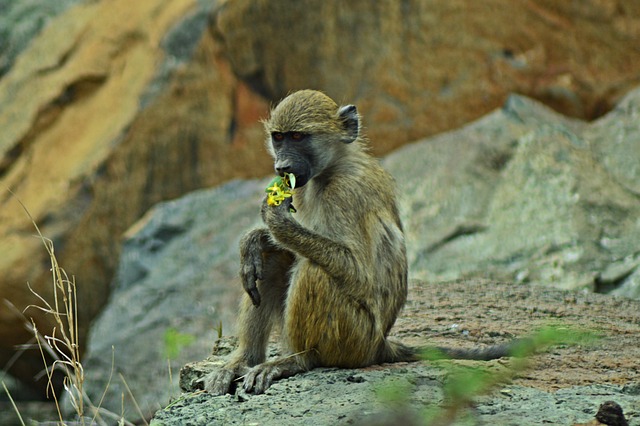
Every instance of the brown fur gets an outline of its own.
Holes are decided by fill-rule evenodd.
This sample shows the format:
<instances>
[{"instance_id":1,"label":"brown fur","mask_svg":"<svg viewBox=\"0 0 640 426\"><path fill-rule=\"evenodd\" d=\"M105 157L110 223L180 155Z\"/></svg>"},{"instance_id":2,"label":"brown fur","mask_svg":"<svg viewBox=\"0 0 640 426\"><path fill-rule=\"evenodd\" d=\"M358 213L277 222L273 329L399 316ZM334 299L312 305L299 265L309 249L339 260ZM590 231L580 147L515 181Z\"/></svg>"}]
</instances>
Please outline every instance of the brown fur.
<instances>
[{"instance_id":1,"label":"brown fur","mask_svg":"<svg viewBox=\"0 0 640 426\"><path fill-rule=\"evenodd\" d=\"M250 231L241 242L241 277L246 291L239 316L239 347L225 366L205 378L205 389L214 394L228 393L235 379L244 374L244 389L261 393L276 379L289 376L319 366L352 368L387 362L417 360L416 350L388 340L387 336L407 298L407 265L405 243L395 195L396 189L392 178L367 151L367 144L360 134L360 121L354 106L339 107L334 101L320 92L306 90L293 93L279 104L265 123L269 151L274 157L277 171L289 170L308 178L301 187L294 190L295 216L289 213L289 201L273 208L263 202L262 215L266 227ZM281 326L287 356L265 362L267 340L274 324ZM286 143L276 144L277 133L285 134ZM293 139L294 132L306 134L304 140Z\"/></svg>"},{"instance_id":2,"label":"brown fur","mask_svg":"<svg viewBox=\"0 0 640 426\"><path fill-rule=\"evenodd\" d=\"M242 277L249 293L252 277L257 278L258 307L253 306L251 296L244 297L239 318L239 348L228 364L205 381L205 388L214 394L226 393L232 380L253 368L245 379L245 388L261 392L276 378L283 377L318 366L359 367L398 359L394 345L388 342L386 337L406 299L407 291L407 265L404 237L396 203L394 181L366 151L366 141L358 134L348 144L350 130L340 116L338 105L324 94L314 91L301 91L290 95L273 110L270 119L264 123L268 136L273 132L302 132L315 139L303 142L313 144L315 173L306 185L294 190L294 202L298 212L292 217L285 207L263 207L263 217L268 227L250 231L241 243ZM281 324L284 342L291 355L265 363L266 344L271 328L275 324Z\"/></svg>"}]
</instances>

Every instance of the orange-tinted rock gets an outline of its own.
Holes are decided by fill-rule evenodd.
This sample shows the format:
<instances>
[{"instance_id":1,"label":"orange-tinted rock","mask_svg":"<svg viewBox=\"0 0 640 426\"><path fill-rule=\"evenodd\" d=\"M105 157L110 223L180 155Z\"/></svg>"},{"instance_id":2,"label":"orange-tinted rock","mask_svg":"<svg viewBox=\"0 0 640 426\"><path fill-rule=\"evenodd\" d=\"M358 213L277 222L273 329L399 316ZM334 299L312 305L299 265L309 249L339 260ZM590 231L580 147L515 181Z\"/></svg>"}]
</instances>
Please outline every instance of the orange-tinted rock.
<instances>
[{"instance_id":1,"label":"orange-tinted rock","mask_svg":"<svg viewBox=\"0 0 640 426\"><path fill-rule=\"evenodd\" d=\"M319 0L291 2L237 0L226 2L215 17L216 29L235 72L259 92L272 99L284 97L289 91L302 88L322 89L339 101L357 103L365 118L365 124L376 152L382 154L409 141L458 127L502 105L511 91L540 100L569 116L590 119L603 114L626 92L637 84L640 70L640 4L622 0L605 0L590 2L561 2L546 0L520 2L451 0L435 2L422 0L398 1L393 0L334 2Z\"/></svg>"},{"instance_id":2,"label":"orange-tinted rock","mask_svg":"<svg viewBox=\"0 0 640 426\"><path fill-rule=\"evenodd\" d=\"M82 343L91 320L104 307L119 254L121 233L154 204L201 187L214 185L236 176L247 177L265 175L271 167L262 150L262 129L255 116L267 111L267 103L249 92L229 71L218 65L219 59L206 26L206 13L190 0L156 0L134 3L118 0L107 2L94 2L71 9L51 24L28 48L0 83L0 230L0 292L20 311L37 300L27 288L27 281L39 293L50 299L52 286L49 259L41 241L34 237L35 228L15 198L21 199L45 235L53 240L60 265L76 278L78 289L79 321ZM0 309L0 366L15 354L15 345L26 343L31 337L23 325L24 320L3 304ZM28 381L43 367L39 352L33 351L22 354L9 372ZM194 52L176 60L167 41L176 31L190 32ZM52 326L47 316L32 308L26 314L35 318L42 333L48 333ZM165 77L161 75L166 66L172 66ZM4 190L10 188L15 196Z\"/></svg>"}]
</instances>

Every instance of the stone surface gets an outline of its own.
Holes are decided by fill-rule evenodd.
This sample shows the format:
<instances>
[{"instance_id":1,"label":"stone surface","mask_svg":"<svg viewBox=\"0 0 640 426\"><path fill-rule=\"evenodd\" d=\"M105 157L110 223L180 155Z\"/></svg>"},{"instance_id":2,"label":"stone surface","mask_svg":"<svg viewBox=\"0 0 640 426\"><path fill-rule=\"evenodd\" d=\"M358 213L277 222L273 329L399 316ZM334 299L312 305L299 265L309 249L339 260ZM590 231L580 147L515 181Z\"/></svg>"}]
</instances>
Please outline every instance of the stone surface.
<instances>
[{"instance_id":1,"label":"stone surface","mask_svg":"<svg viewBox=\"0 0 640 426\"><path fill-rule=\"evenodd\" d=\"M617 141L608 136L625 127L626 157L640 163L640 141L635 109L640 105L640 91L636 90L616 109L592 125L564 118L539 105L517 96L511 97L503 108L462 129L435 137L424 142L401 148L386 158L384 164L398 179L407 230L411 269L416 276L432 280L453 279L468 276L482 276L521 282L536 282L563 288L584 288L601 291L618 288L617 293L632 296L637 293L637 277L633 274L638 265L637 241L640 237L640 197L633 187L635 170L621 172L610 165L615 161L622 161Z\"/></svg>"},{"instance_id":2,"label":"stone surface","mask_svg":"<svg viewBox=\"0 0 640 426\"><path fill-rule=\"evenodd\" d=\"M122 148L125 129L132 124L139 110L139 100L155 75L156 63L163 60L165 53L159 47L165 35L194 5L189 1L170 2L152 1L131 9L121 1L110 3L89 3L80 5L57 17L28 47L0 82L0 128L0 184L2 188L0 220L0 266L2 295L21 310L35 301L26 286L26 282L46 297L51 295L50 265L42 243L32 236L35 232L33 225L15 198L21 199L46 236L54 240L60 261L81 283L79 297L84 301L79 306L80 323L85 327L106 300L108 286L103 277L117 260L117 231L128 225L127 220L113 212L113 206L124 204L121 198L105 203L100 193L114 181L107 178L115 144ZM3 366L14 354L14 346L29 341L21 319L3 305L0 312L2 318L0 360ZM41 366L34 363L41 355L27 352L11 367L11 373L29 381ZM144 188L145 181L130 178L134 163L119 170L117 179L125 179L130 188ZM42 330L50 330L46 319L37 311L30 311ZM151 206L135 206L135 199L129 199L128 210L134 216L137 209ZM91 210L104 212L110 220L105 223ZM127 7L127 19L123 20L118 12ZM100 236L110 233L114 236L106 240ZM140 168L154 165L138 162ZM149 13L156 13L156 19L149 19Z\"/></svg>"},{"instance_id":3,"label":"stone surface","mask_svg":"<svg viewBox=\"0 0 640 426\"><path fill-rule=\"evenodd\" d=\"M158 412L151 422L152 426L172 425L176 422L200 426L210 424L247 425L298 425L304 422L320 425L346 424L388 426L401 424L411 426L428 424L419 413L438 406L442 401L440 389L444 380L439 370L420 366L408 370L385 368L380 371L318 370L273 386L278 388L260 396L225 397L213 398L203 393L189 393L165 410ZM565 389L554 393L517 386L504 386L496 396L481 398L468 413L462 412L457 420L446 419L444 424L456 426L486 424L505 426L568 425L593 419L600 403L612 399L620 401L623 406L634 407L637 394L627 392L623 387L591 385ZM403 386L412 390L405 401L385 401L384 388L393 386ZM629 425L638 425L636 416Z\"/></svg>"},{"instance_id":4,"label":"stone surface","mask_svg":"<svg viewBox=\"0 0 640 426\"><path fill-rule=\"evenodd\" d=\"M595 294L560 291L545 287L473 280L447 283L412 282L407 306L392 332L392 337L411 344L466 347L502 342L515 336L523 336L542 326L550 324L597 332L601 338L576 345L559 345L530 357L528 368L518 371L511 379L499 382L484 394L480 392L467 406L458 398L445 398L448 383L468 368L484 369L489 377L508 376L515 365L513 358L487 362L449 361L389 364L360 369L319 369L277 382L262 395L254 395L239 391L233 395L214 397L202 392L197 380L225 359L228 345L207 360L187 365L181 375L184 394L155 415L151 425L191 424L195 425L228 424L294 425L304 423L323 425L346 424L419 424L569 425L593 419L601 403L612 400L620 404L630 425L640 425L640 378L635 361L640 354L640 322L637 316L640 302ZM435 412L444 423L420 421Z\"/></svg>"},{"instance_id":5,"label":"stone surface","mask_svg":"<svg viewBox=\"0 0 640 426\"><path fill-rule=\"evenodd\" d=\"M487 113L503 104L509 93L516 92L542 101L569 116L592 119L603 114L625 93L638 84L640 25L640 4L623 0L604 0L584 2L559 2L551 0L508 2L497 0L470 3L464 0L433 1L415 0L399 2L394 0L334 2L319 0L288 2L237 0L226 2L215 17L215 28L235 73L249 83L254 90L271 99L283 98L290 90L304 88L322 89L336 99L357 103L366 118L365 124L377 153L382 154L407 142L460 126Z\"/></svg>"}]
</instances>

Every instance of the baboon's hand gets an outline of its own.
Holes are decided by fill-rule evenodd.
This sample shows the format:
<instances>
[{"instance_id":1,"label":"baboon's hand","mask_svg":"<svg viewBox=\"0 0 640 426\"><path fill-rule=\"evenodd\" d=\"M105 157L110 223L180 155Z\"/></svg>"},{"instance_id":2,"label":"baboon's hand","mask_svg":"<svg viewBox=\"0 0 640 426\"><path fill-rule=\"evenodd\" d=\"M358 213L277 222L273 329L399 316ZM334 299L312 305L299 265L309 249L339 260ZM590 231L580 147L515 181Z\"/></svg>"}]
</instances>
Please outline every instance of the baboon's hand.
<instances>
[{"instance_id":1,"label":"baboon's hand","mask_svg":"<svg viewBox=\"0 0 640 426\"><path fill-rule=\"evenodd\" d=\"M272 385L274 381L282 376L282 369L275 365L266 363L252 368L245 376L244 380L243 387L246 392L250 392L252 391L256 394L262 394Z\"/></svg>"},{"instance_id":2,"label":"baboon's hand","mask_svg":"<svg viewBox=\"0 0 640 426\"><path fill-rule=\"evenodd\" d=\"M261 213L264 223L273 231L274 227L285 224L292 219L290 209L292 202L292 198L288 198L284 200L277 206L269 206L265 197L265 199L262 205Z\"/></svg>"},{"instance_id":3,"label":"baboon's hand","mask_svg":"<svg viewBox=\"0 0 640 426\"><path fill-rule=\"evenodd\" d=\"M223 395L231 392L235 380L247 371L248 367L244 364L236 363L232 363L226 365L223 367L208 374L199 380L199 381L203 383L205 391L215 396L219 395Z\"/></svg>"},{"instance_id":4,"label":"baboon's hand","mask_svg":"<svg viewBox=\"0 0 640 426\"><path fill-rule=\"evenodd\" d=\"M223 395L230 392L232 382L236 379L236 374L231 370L223 368L219 370L211 372L202 379L201 379L204 385L204 390L212 395L216 396Z\"/></svg>"},{"instance_id":5,"label":"baboon's hand","mask_svg":"<svg viewBox=\"0 0 640 426\"><path fill-rule=\"evenodd\" d=\"M240 244L240 261L241 259L240 275L243 287L256 307L260 305L261 299L257 286L257 281L263 279L263 259L262 255L263 251L261 240L263 236L263 230L258 229L251 232L244 237Z\"/></svg>"}]
</instances>

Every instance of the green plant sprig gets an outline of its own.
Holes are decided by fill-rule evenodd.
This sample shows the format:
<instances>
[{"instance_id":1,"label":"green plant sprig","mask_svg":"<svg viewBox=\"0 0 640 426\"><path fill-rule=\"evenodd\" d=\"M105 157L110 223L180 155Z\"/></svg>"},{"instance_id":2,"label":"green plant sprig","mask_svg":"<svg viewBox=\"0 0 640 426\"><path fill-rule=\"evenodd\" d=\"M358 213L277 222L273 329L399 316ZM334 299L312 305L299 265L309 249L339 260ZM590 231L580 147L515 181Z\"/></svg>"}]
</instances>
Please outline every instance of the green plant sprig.
<instances>
[{"instance_id":1,"label":"green plant sprig","mask_svg":"<svg viewBox=\"0 0 640 426\"><path fill-rule=\"evenodd\" d=\"M285 172L283 176L276 176L269 184L265 191L267 194L267 204L270 206L278 206L287 198L292 198L296 182L295 175ZM291 204L290 209L290 213L295 213L296 209Z\"/></svg>"}]
</instances>

